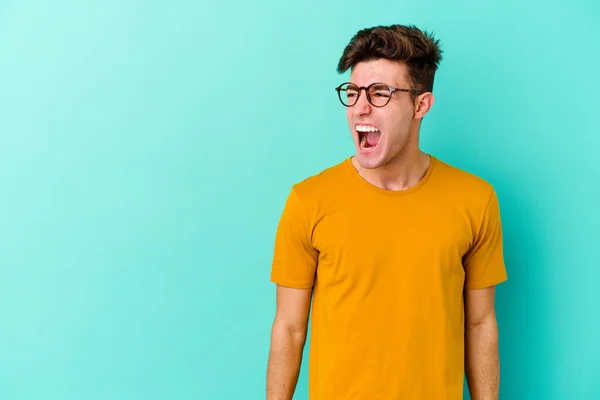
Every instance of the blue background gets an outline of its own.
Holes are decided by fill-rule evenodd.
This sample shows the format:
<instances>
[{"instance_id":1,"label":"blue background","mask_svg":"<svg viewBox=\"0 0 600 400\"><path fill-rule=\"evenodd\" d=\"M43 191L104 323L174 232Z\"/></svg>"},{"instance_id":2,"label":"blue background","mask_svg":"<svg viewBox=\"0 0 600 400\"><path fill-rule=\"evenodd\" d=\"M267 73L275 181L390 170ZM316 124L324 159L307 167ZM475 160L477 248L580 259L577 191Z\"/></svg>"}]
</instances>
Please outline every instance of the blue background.
<instances>
[{"instance_id":1,"label":"blue background","mask_svg":"<svg viewBox=\"0 0 600 400\"><path fill-rule=\"evenodd\" d=\"M409 23L434 32L441 40L444 56L435 85L436 102L421 131L422 149L485 178L497 188L501 204L509 279L497 292L502 369L501 399L600 399L600 290L600 178L598 114L600 7L597 1L399 1L203 2L187 1L153 2L108 0L101 2L57 1L1 1L0 15L0 399L20 400L123 399L263 399L270 329L274 311L274 288L269 278L275 228L290 185L352 154L353 149L343 110L333 88L346 79L334 71L343 48L358 29L380 24ZM296 399L306 399L306 368L303 364Z\"/></svg>"}]
</instances>

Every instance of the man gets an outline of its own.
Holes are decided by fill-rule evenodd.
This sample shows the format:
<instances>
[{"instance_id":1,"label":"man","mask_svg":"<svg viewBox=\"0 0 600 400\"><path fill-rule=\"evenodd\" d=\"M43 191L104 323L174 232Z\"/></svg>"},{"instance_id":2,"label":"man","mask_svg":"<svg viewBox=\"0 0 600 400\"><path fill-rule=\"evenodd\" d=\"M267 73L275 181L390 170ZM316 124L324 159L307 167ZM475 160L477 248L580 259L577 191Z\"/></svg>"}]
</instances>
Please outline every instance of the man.
<instances>
[{"instance_id":1,"label":"man","mask_svg":"<svg viewBox=\"0 0 600 400\"><path fill-rule=\"evenodd\" d=\"M309 359L309 400L369 400L462 399L465 371L472 399L498 399L499 388L498 331L494 308L494 286L507 279L503 257L501 225L498 199L492 186L483 179L452 166L418 149L420 122L434 104L433 81L441 56L439 41L414 26L397 26L368 28L357 33L346 48L337 67L340 74L351 68L350 82L335 88L344 107L357 154L292 186L277 228L271 278L277 285L276 306L267 371L267 400L292 399L299 373L312 298L312 324Z\"/></svg>"}]
</instances>

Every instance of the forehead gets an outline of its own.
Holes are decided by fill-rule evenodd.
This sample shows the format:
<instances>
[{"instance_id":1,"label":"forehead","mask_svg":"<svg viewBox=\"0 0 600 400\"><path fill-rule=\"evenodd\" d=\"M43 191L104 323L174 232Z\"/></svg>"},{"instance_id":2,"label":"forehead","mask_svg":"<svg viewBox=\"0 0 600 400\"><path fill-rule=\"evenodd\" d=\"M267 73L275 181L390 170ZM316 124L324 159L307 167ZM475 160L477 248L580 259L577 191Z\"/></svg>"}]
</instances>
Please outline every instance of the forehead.
<instances>
[{"instance_id":1,"label":"forehead","mask_svg":"<svg viewBox=\"0 0 600 400\"><path fill-rule=\"evenodd\" d=\"M349 79L354 83L360 86L367 86L374 82L382 82L397 87L402 87L406 86L406 64L402 62L391 61L384 59L380 59L376 60L368 61L357 63L353 68Z\"/></svg>"}]
</instances>

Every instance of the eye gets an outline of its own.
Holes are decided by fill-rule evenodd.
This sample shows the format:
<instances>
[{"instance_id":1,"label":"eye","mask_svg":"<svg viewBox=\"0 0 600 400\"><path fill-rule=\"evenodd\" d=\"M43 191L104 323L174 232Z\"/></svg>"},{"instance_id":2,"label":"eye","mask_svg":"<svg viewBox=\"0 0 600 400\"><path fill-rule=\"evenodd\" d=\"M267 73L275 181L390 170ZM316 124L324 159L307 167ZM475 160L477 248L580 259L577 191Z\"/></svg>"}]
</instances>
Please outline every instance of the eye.
<instances>
[{"instance_id":1,"label":"eye","mask_svg":"<svg viewBox=\"0 0 600 400\"><path fill-rule=\"evenodd\" d=\"M389 92L390 91L386 92L379 91L371 95L373 96L373 95L377 97L384 98L388 98L390 97Z\"/></svg>"},{"instance_id":2,"label":"eye","mask_svg":"<svg viewBox=\"0 0 600 400\"><path fill-rule=\"evenodd\" d=\"M384 85L375 85L370 88L370 94L372 97L385 98L389 98L390 96L390 91L388 87Z\"/></svg>"},{"instance_id":3,"label":"eye","mask_svg":"<svg viewBox=\"0 0 600 400\"><path fill-rule=\"evenodd\" d=\"M346 96L349 98L353 98L357 96L358 95L358 91L354 89L346 89Z\"/></svg>"}]
</instances>

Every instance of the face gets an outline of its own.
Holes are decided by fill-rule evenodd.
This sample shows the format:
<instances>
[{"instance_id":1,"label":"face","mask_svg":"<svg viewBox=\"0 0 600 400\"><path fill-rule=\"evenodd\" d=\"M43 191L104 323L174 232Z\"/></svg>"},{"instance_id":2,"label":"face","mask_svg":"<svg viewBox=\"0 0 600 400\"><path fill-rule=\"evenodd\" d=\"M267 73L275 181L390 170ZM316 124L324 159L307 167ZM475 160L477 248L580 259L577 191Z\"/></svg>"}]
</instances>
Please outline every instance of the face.
<instances>
[{"instance_id":1,"label":"face","mask_svg":"<svg viewBox=\"0 0 600 400\"><path fill-rule=\"evenodd\" d=\"M418 124L423 114L422 95L419 95L414 103L409 92L394 92L388 104L383 107L375 107L368 102L365 90L361 90L357 103L350 107L346 107L346 113L349 126L356 148L356 158L359 164L364 168L372 169L392 164L406 153L413 151L418 151ZM406 64L380 59L374 61L362 62L355 65L351 72L350 81L356 85L366 87L375 82L385 83L396 88L411 89L406 78Z\"/></svg>"}]
</instances>

